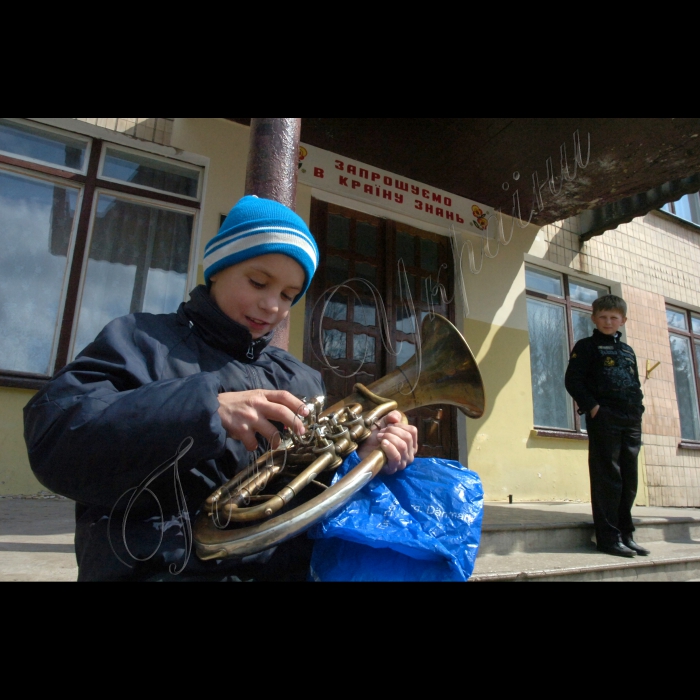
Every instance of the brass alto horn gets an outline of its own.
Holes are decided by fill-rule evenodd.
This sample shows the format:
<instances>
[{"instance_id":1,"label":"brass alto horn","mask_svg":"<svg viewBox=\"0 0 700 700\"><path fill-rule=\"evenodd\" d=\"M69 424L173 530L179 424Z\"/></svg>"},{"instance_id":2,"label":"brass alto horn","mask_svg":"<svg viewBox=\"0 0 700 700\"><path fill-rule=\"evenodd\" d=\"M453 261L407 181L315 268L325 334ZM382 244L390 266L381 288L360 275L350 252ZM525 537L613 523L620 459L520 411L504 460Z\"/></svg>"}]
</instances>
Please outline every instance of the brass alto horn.
<instances>
[{"instance_id":1,"label":"brass alto horn","mask_svg":"<svg viewBox=\"0 0 700 700\"><path fill-rule=\"evenodd\" d=\"M442 316L436 314L425 318L421 331L423 342L420 362L417 354L397 369L366 387L356 383L354 393L318 414L313 410L306 420L307 434L301 437L287 435L280 447L266 454L208 497L194 525L193 538L198 557L203 560L244 557L273 547L299 534L343 506L353 494L377 475L387 461L382 449L375 450L345 476L329 487L315 480L321 473L335 469L370 433L372 424L393 410L406 411L434 404L453 404L468 417L480 418L485 410L485 397L482 379L475 360L464 338L455 326ZM299 465L306 467L275 495L262 495L262 490L285 470L292 470ZM300 506L274 516L312 481L322 487L323 491ZM251 525L232 528L227 525L252 522ZM320 411L321 405L309 404Z\"/></svg>"}]
</instances>

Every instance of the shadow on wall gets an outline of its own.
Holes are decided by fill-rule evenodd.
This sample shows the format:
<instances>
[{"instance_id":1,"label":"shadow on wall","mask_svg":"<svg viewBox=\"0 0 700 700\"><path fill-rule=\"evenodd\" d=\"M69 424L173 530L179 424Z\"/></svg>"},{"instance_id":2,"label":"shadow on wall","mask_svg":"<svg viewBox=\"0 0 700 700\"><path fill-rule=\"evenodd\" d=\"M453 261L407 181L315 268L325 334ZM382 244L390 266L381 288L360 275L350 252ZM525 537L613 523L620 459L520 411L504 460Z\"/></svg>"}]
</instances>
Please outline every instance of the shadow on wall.
<instances>
[{"instance_id":1,"label":"shadow on wall","mask_svg":"<svg viewBox=\"0 0 700 700\"><path fill-rule=\"evenodd\" d=\"M144 119L139 119L135 125L123 132L126 134L136 138L164 145L169 145L172 131L172 119L162 118L148 118Z\"/></svg>"},{"instance_id":2,"label":"shadow on wall","mask_svg":"<svg viewBox=\"0 0 700 700\"><path fill-rule=\"evenodd\" d=\"M534 425L533 407L532 402L530 365L521 368L517 377L516 368L523 357L523 353L529 352L529 336L527 330L522 330L523 318L527 319L526 300L525 289L518 296L505 322L491 335L492 326L484 322L467 325L467 340L476 357L486 341L490 347L478 363L485 387L486 401L486 410L482 418L475 421L469 421L468 432L474 438L492 418L501 398L526 414L519 420L513 422L513 428L521 431L523 424L527 424L527 433L512 437L520 441L527 436L525 447L541 449L543 445L542 441L531 437L530 432ZM574 440L564 438L556 441L558 449L586 451L589 443L585 440ZM527 388L527 397L516 396L510 391L504 391L516 381L515 392L521 392ZM508 416L502 410L499 419ZM475 444L470 439L470 452Z\"/></svg>"},{"instance_id":3,"label":"shadow on wall","mask_svg":"<svg viewBox=\"0 0 700 700\"><path fill-rule=\"evenodd\" d=\"M588 272L587 266L587 259L578 234L580 226L577 216L544 227L540 230L547 237L548 251L545 258L551 262L562 265L581 272ZM574 264L578 257L579 265Z\"/></svg>"},{"instance_id":4,"label":"shadow on wall","mask_svg":"<svg viewBox=\"0 0 700 700\"><path fill-rule=\"evenodd\" d=\"M518 296L513 308L505 322L494 334L489 336L492 326L485 322L470 323L466 318L469 337L466 338L476 357L485 342L489 341L489 349L478 363L484 383L486 398L486 409L483 417L475 421L478 427L489 421L499 400L501 393L510 382L515 374L516 366L523 352L529 348L529 341L527 333L517 329L522 325L522 312L526 318L525 304L525 290ZM517 336L521 337L523 341L513 343ZM522 304L523 311L519 312ZM474 433L479 431L472 429Z\"/></svg>"}]
</instances>

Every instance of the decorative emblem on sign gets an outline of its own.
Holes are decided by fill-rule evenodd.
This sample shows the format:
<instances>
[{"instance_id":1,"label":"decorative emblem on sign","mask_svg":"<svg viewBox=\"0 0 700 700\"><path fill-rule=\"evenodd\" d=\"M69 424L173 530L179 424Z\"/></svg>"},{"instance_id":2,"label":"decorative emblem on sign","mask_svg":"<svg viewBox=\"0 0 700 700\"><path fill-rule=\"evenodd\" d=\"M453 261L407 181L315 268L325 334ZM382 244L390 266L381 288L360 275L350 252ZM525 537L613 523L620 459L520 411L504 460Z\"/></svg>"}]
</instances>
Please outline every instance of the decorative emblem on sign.
<instances>
[{"instance_id":1,"label":"decorative emblem on sign","mask_svg":"<svg viewBox=\"0 0 700 700\"><path fill-rule=\"evenodd\" d=\"M474 220L470 221L470 225L475 227L482 231L486 231L488 228L488 220L486 217L489 215L483 211L479 206L473 204L472 209Z\"/></svg>"}]
</instances>

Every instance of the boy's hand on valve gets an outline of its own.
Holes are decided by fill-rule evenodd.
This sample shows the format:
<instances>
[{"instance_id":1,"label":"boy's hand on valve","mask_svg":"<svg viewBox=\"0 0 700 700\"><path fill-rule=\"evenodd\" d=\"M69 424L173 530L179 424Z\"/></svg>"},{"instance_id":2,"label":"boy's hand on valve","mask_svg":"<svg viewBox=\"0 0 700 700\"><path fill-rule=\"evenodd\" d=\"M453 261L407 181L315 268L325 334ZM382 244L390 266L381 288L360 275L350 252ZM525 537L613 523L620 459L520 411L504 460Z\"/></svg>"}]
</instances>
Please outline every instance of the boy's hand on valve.
<instances>
[{"instance_id":1,"label":"boy's hand on valve","mask_svg":"<svg viewBox=\"0 0 700 700\"><path fill-rule=\"evenodd\" d=\"M275 421L291 428L297 435L304 435L305 429L299 417L304 418L308 413L308 408L299 399L289 392L281 390L250 390L252 391L227 392L219 394L219 406L218 413L224 428L229 436L242 442L249 451L254 451L258 446L257 434L268 440L273 448L279 444L279 429L270 421Z\"/></svg>"}]
</instances>

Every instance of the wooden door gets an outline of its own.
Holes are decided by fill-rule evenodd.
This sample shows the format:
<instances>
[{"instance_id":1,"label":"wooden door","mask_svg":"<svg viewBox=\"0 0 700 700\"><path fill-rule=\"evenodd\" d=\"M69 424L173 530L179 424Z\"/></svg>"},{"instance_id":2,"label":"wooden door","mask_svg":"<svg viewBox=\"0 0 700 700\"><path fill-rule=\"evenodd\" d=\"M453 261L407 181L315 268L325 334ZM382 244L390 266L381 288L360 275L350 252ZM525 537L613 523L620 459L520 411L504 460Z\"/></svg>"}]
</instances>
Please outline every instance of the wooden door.
<instances>
[{"instance_id":1,"label":"wooden door","mask_svg":"<svg viewBox=\"0 0 700 700\"><path fill-rule=\"evenodd\" d=\"M367 385L408 361L416 352L416 327L430 311L440 313L454 322L452 254L449 239L386 219L376 217L313 199L311 229L318 243L321 255L320 265L306 299L306 336L304 361L321 372L326 386L328 406L348 396L357 382ZM407 413L410 422L418 428L419 456L458 459L456 409L446 405L421 408ZM383 341L382 324L388 331L388 342Z\"/></svg>"}]
</instances>

